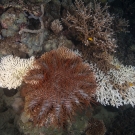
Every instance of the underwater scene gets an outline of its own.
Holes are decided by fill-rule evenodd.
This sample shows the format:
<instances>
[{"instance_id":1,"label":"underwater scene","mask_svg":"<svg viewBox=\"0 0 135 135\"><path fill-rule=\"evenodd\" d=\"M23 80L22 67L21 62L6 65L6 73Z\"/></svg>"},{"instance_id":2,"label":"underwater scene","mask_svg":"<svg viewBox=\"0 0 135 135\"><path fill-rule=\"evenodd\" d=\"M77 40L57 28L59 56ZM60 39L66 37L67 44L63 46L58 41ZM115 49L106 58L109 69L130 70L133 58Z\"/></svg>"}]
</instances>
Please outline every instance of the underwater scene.
<instances>
[{"instance_id":1,"label":"underwater scene","mask_svg":"<svg viewBox=\"0 0 135 135\"><path fill-rule=\"evenodd\" d=\"M0 135L135 135L135 47L135 0L0 0Z\"/></svg>"}]
</instances>

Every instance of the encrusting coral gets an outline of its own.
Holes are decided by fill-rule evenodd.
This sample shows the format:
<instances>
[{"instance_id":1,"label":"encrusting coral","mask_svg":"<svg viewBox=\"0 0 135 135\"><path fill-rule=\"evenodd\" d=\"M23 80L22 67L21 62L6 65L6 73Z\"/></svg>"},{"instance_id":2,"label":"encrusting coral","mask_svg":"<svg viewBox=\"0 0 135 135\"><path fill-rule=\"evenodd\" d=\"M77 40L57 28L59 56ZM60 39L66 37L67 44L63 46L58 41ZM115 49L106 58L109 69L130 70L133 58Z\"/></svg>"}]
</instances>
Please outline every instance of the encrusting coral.
<instances>
[{"instance_id":1,"label":"encrusting coral","mask_svg":"<svg viewBox=\"0 0 135 135\"><path fill-rule=\"evenodd\" d=\"M37 59L34 63L34 68L28 72L26 76L24 77L24 81L26 84L22 87L21 94L24 97L25 101L24 110L28 116L29 116L31 121L36 125L41 126L56 125L54 126L63 127L65 123L66 124L69 119L70 121L72 117L77 109L86 107L86 106L90 105L91 102L94 102L92 98L96 91L96 82L94 74L91 69L88 63L83 62L82 58L71 51L65 47L61 47L56 50L53 50L42 55L41 58Z\"/></svg>"},{"instance_id":2,"label":"encrusting coral","mask_svg":"<svg viewBox=\"0 0 135 135\"><path fill-rule=\"evenodd\" d=\"M14 89L21 85L23 80L23 76L25 76L27 72L31 67L32 69L32 65L34 61L34 57L32 57L29 59L21 59L18 57L14 57L13 55L9 55L1 58L0 69L0 87L11 89L14 88Z\"/></svg>"}]
</instances>

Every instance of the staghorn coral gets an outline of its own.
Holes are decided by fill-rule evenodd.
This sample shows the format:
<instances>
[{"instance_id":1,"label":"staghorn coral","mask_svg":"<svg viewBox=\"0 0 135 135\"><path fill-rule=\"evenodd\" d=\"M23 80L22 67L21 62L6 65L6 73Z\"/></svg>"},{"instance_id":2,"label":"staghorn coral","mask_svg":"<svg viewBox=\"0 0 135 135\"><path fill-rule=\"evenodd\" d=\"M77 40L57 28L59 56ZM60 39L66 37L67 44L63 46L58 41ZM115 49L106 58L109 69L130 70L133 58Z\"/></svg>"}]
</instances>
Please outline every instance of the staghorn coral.
<instances>
[{"instance_id":1,"label":"staghorn coral","mask_svg":"<svg viewBox=\"0 0 135 135\"><path fill-rule=\"evenodd\" d=\"M108 11L108 6L106 5L102 8L100 4L100 3L95 2L94 5L95 6L85 6L83 2L80 0L75 0L75 6L73 7L74 11L74 13L70 13L68 12L66 17L64 19L63 17L63 22L67 25L71 32L72 33L73 33L75 38L76 36L78 40L83 41L81 42L87 46L95 46L101 50L107 51L114 52L116 47L116 42L114 38L114 32L112 28L111 27L113 23L114 17L115 16L111 16Z\"/></svg>"},{"instance_id":2,"label":"staghorn coral","mask_svg":"<svg viewBox=\"0 0 135 135\"><path fill-rule=\"evenodd\" d=\"M23 76L25 76L27 71L31 68L32 68L33 60L34 62L34 57L32 57L29 59L21 59L18 57L14 57L13 55L9 55L1 58L0 69L0 87L11 89L14 88L14 89L21 85L21 84L23 80Z\"/></svg>"},{"instance_id":3,"label":"staghorn coral","mask_svg":"<svg viewBox=\"0 0 135 135\"><path fill-rule=\"evenodd\" d=\"M21 95L25 98L24 112L29 116L31 121L36 125L40 126L44 126L55 125L59 127L63 126L68 122L66 121L71 120L71 119L77 109L86 107L86 106L90 105L90 102L93 102L92 97L95 92L96 88L96 83L95 79L94 74L89 66L89 64L83 62L83 60L73 52L68 49L65 47L61 47L56 50L53 50L42 55L41 58L37 59L34 64L34 69L30 70L24 78L26 85L24 85L21 91Z\"/></svg>"},{"instance_id":4,"label":"staghorn coral","mask_svg":"<svg viewBox=\"0 0 135 135\"><path fill-rule=\"evenodd\" d=\"M69 11L66 16L64 16L62 20L68 28L69 32L68 37L70 33L70 38L73 38L74 41L80 41L83 43L79 43L77 46L82 53L83 58L87 60L89 62L96 63L96 65L99 69L105 73L109 71L110 69L115 67L110 63L110 59L114 53L116 49L117 45L116 44L116 40L115 40L118 34L117 33L123 32L127 32L126 28L128 27L128 21L127 21L123 19L122 18L118 19L118 16L111 15L108 10L108 6L106 5L102 7L101 4L96 1L93 3L90 2L86 7L82 0L75 0L75 4L73 6L72 4L72 9L68 9ZM107 61L106 57L107 58L109 59Z\"/></svg>"}]
</instances>

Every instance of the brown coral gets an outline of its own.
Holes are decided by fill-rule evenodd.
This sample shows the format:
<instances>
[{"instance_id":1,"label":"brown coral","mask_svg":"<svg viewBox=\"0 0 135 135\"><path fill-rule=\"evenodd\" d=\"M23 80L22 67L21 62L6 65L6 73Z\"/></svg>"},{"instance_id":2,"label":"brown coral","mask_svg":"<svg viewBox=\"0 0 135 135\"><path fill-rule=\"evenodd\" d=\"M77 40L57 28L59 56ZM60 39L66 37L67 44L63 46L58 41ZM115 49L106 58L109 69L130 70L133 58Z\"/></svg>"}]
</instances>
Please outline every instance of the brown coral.
<instances>
[{"instance_id":1,"label":"brown coral","mask_svg":"<svg viewBox=\"0 0 135 135\"><path fill-rule=\"evenodd\" d=\"M93 7L91 4L91 7L85 6L82 0L75 0L75 4L73 8L74 9L74 13L70 13L68 12L66 17L64 18L63 19L64 22L68 27L75 37L77 37L77 41L79 39L84 44L87 46L95 46L100 49L105 51L109 51L113 52L115 50L116 46L114 36L114 32L112 28L111 29L114 18L114 16L111 16L108 11L108 6L106 5L103 7L101 7L100 3L95 2Z\"/></svg>"},{"instance_id":2,"label":"brown coral","mask_svg":"<svg viewBox=\"0 0 135 135\"><path fill-rule=\"evenodd\" d=\"M84 58L88 60L89 62L96 63L99 69L106 73L111 68L113 67L109 59L112 57L114 53L117 46L116 45L116 40L114 39L120 39L115 37L119 36L118 35L117 32L128 32L127 29L128 25L128 21L122 18L118 19L118 16L111 15L108 10L108 6L107 5L103 6L95 0L93 3L91 2L88 4L86 6L82 0L75 0L75 2L71 9L68 9L67 15L63 17L63 21L68 28L70 34L70 38L73 38L76 43L76 40L81 46L76 45L81 51ZM79 42L78 41L81 41L81 43ZM110 58L108 59L105 58Z\"/></svg>"},{"instance_id":3,"label":"brown coral","mask_svg":"<svg viewBox=\"0 0 135 135\"><path fill-rule=\"evenodd\" d=\"M72 36L74 36L74 39L79 40L83 43L81 46L80 50L82 51L83 58L88 60L89 62L96 63L99 69L106 73L112 66L110 63L110 59L112 55L115 51L116 46L116 42L114 38L114 34L113 25L115 17L114 16L109 14L108 10L108 6L106 5L103 7L98 3L95 1L93 5L90 2L86 7L84 4L82 1L83 0L75 0L75 4L72 9L75 11L70 12L69 11L67 15L63 20L65 24L66 24L69 29ZM83 45L85 44L86 46Z\"/></svg>"},{"instance_id":4,"label":"brown coral","mask_svg":"<svg viewBox=\"0 0 135 135\"><path fill-rule=\"evenodd\" d=\"M28 114L35 125L41 126L45 126L54 125L59 127L64 125L69 119L70 121L72 117L77 109L86 107L86 106L90 105L90 102L93 102L92 97L95 92L96 88L96 83L95 79L94 74L89 66L89 64L83 62L83 60L73 52L68 49L65 47L61 47L56 50L53 50L42 55L41 58L37 59L35 63L35 68L29 72L25 78L24 79L26 83L27 84L23 86L21 93L23 97L24 95L25 100L25 104L24 111Z\"/></svg>"}]
</instances>

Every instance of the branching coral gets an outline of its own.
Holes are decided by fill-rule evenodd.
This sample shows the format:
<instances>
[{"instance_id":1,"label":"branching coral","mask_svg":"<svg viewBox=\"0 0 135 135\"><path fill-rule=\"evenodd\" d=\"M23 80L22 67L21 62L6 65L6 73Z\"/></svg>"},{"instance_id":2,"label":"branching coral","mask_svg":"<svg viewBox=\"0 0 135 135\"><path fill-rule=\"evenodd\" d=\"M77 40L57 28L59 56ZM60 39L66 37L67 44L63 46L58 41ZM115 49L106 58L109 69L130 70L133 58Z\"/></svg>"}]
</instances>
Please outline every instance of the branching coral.
<instances>
[{"instance_id":1,"label":"branching coral","mask_svg":"<svg viewBox=\"0 0 135 135\"><path fill-rule=\"evenodd\" d=\"M95 66L93 66L93 70L94 70L96 74L97 84L98 85L96 93L96 97L97 101L104 105L110 105L118 107L123 105L130 104L133 106L135 105L135 71L134 67L130 66L125 66L119 62L119 61L114 58L113 62L112 63L115 67L115 69L111 69L105 74ZM92 68L92 63L91 66Z\"/></svg>"},{"instance_id":2,"label":"branching coral","mask_svg":"<svg viewBox=\"0 0 135 135\"><path fill-rule=\"evenodd\" d=\"M81 46L82 56L90 62L95 63L96 63L97 67L105 73L110 70L113 66L110 62L110 58L115 51L116 46L117 48L116 41L116 33L119 32L127 32L126 29L128 26L128 21L127 21L121 18L119 20L118 17L110 14L108 10L108 6L107 5L103 6L101 6L101 4L96 1L94 3L90 3L85 6L85 4L81 1L83 0L75 0L75 3L73 7L72 5L72 10L69 11L66 16L62 19L65 24L68 28L71 35L70 36L71 38L72 36L75 41L82 41ZM80 48L80 45L76 47ZM107 61L106 57L107 58L109 59Z\"/></svg>"},{"instance_id":3,"label":"branching coral","mask_svg":"<svg viewBox=\"0 0 135 135\"><path fill-rule=\"evenodd\" d=\"M110 51L114 51L116 46L114 36L114 32L112 28L111 28L114 18L114 16L111 16L108 11L108 6L106 5L102 8L100 4L100 3L95 2L94 5L94 6L89 7L84 5L84 3L80 0L75 0L75 5L74 8L73 6L74 12L73 16L72 14L68 12L67 15L67 17L63 19L64 22L68 27L71 31L75 31L74 35L87 46L89 45L92 46L94 45L102 50Z\"/></svg>"},{"instance_id":4,"label":"branching coral","mask_svg":"<svg viewBox=\"0 0 135 135\"><path fill-rule=\"evenodd\" d=\"M77 109L86 107L88 104L89 106L91 101L92 103L92 97L95 92L96 88L96 83L95 79L94 74L89 66L89 64L83 62L83 60L73 52L68 49L65 47L61 47L56 50L53 50L44 54L40 58L35 61L34 66L35 68L29 71L25 77L24 80L26 83L22 89L21 94L25 99L25 104L24 111L29 115L31 120L33 121L35 125L43 126L54 125L58 126L63 126L67 121L71 119Z\"/></svg>"},{"instance_id":5,"label":"branching coral","mask_svg":"<svg viewBox=\"0 0 135 135\"><path fill-rule=\"evenodd\" d=\"M32 57L29 59L20 59L19 57L15 57L11 55L7 55L9 56L4 57L1 59L0 68L0 85L1 87L10 89L14 88L14 89L21 85L21 84L23 80L23 76L25 76L27 72L31 67L32 69L33 60L34 62L34 57Z\"/></svg>"}]
</instances>

